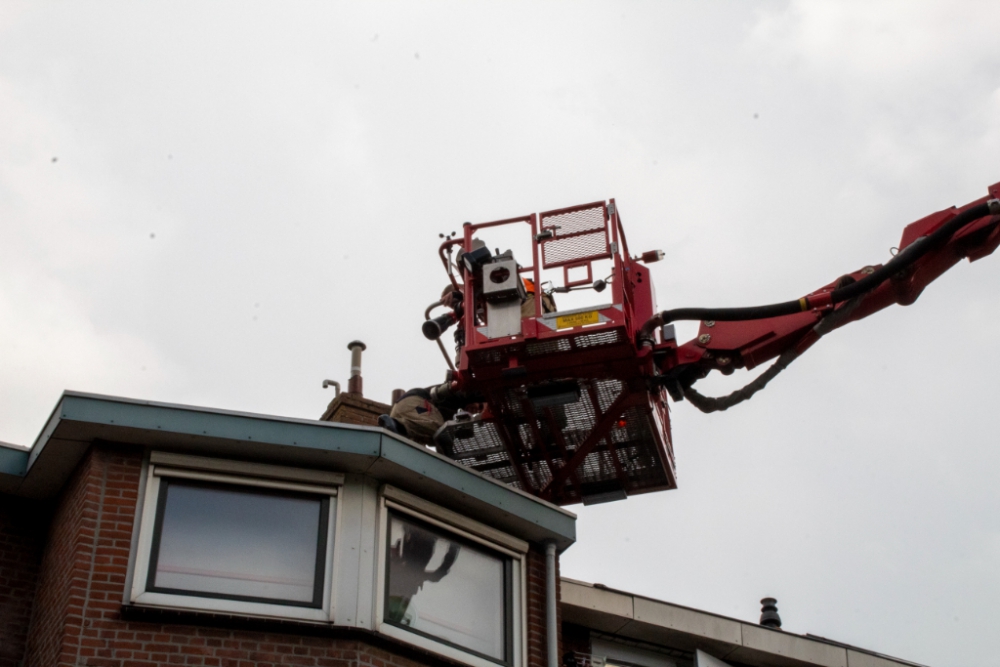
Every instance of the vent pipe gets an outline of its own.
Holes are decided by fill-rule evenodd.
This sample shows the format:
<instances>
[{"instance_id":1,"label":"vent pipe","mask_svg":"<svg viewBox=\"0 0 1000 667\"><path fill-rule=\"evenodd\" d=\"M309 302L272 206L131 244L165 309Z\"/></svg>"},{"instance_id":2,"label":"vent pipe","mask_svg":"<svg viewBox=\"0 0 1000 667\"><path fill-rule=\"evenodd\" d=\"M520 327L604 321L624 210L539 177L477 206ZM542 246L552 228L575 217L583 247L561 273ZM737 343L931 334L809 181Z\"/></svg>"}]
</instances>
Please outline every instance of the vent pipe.
<instances>
[{"instance_id":1,"label":"vent pipe","mask_svg":"<svg viewBox=\"0 0 1000 667\"><path fill-rule=\"evenodd\" d=\"M555 542L550 541L545 543L546 567L546 627L547 667L560 667L558 650L557 599L556 563L557 555L557 547Z\"/></svg>"},{"instance_id":2,"label":"vent pipe","mask_svg":"<svg viewBox=\"0 0 1000 667\"><path fill-rule=\"evenodd\" d=\"M361 372L361 362L362 352L366 349L366 345L360 341L356 340L349 343L347 347L351 352L351 363L350 376L348 384L348 393L363 396L363 384Z\"/></svg>"},{"instance_id":3,"label":"vent pipe","mask_svg":"<svg viewBox=\"0 0 1000 667\"><path fill-rule=\"evenodd\" d=\"M776 598L767 597L761 599L762 611L759 624L763 626L777 629L781 627L782 623L781 619L778 613Z\"/></svg>"}]
</instances>

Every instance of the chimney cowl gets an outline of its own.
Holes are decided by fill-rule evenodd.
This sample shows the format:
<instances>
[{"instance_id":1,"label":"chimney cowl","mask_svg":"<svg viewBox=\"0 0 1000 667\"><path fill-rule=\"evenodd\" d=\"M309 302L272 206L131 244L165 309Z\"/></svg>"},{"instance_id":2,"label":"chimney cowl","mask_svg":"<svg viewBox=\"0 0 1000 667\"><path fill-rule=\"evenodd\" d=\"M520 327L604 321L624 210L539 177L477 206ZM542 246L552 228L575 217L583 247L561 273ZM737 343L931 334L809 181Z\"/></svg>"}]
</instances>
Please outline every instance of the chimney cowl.
<instances>
[{"instance_id":1,"label":"chimney cowl","mask_svg":"<svg viewBox=\"0 0 1000 667\"><path fill-rule=\"evenodd\" d=\"M760 625L777 629L781 627L782 623L781 619L778 613L776 598L766 597L761 599L762 611L759 623Z\"/></svg>"}]
</instances>

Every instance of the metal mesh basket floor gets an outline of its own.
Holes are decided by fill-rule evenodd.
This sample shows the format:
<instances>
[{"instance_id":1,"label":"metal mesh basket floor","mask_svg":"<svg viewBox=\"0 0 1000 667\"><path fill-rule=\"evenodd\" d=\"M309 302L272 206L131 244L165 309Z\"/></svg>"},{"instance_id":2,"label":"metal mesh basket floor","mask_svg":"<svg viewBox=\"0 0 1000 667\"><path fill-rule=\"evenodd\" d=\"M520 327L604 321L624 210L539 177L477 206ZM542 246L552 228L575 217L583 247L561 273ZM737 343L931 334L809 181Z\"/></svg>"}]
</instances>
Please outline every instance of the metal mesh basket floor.
<instances>
[{"instance_id":1,"label":"metal mesh basket floor","mask_svg":"<svg viewBox=\"0 0 1000 667\"><path fill-rule=\"evenodd\" d=\"M543 494L553 477L584 445L600 418L626 390L625 385L617 379L578 380L579 399L564 404L538 407L532 404L523 386L507 390L490 402L498 417L461 424L448 423L442 431L444 438L438 449L454 460L501 482L561 504L581 502L589 496L617 491L632 494L673 487L666 434L655 432L657 425L651 414L650 401L627 408L615 418L615 423L564 481Z\"/></svg>"}]
</instances>

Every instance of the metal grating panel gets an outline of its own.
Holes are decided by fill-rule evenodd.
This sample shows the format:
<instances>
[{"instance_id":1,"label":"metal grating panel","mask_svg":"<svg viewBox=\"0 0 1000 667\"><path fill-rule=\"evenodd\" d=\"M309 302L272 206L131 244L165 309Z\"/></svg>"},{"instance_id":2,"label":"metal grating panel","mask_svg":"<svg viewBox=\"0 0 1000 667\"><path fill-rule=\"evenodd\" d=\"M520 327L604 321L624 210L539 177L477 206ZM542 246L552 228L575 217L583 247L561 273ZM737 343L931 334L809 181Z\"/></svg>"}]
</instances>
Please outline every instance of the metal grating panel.
<instances>
[{"instance_id":1,"label":"metal grating panel","mask_svg":"<svg viewBox=\"0 0 1000 667\"><path fill-rule=\"evenodd\" d=\"M509 455L496 423L489 421L477 421L469 428L462 429L463 436L455 436L448 447L439 446L439 451L459 463L516 488L524 490L511 463Z\"/></svg>"},{"instance_id":2,"label":"metal grating panel","mask_svg":"<svg viewBox=\"0 0 1000 667\"><path fill-rule=\"evenodd\" d=\"M586 348L598 346L615 344L623 341L624 337L621 330L617 328L616 329L586 334L582 334L574 337L574 343L576 348Z\"/></svg>"},{"instance_id":3,"label":"metal grating panel","mask_svg":"<svg viewBox=\"0 0 1000 667\"><path fill-rule=\"evenodd\" d=\"M607 234L602 229L601 231L563 238L558 237L545 241L541 244L544 268L552 268L571 263L602 258L608 255Z\"/></svg>"},{"instance_id":4,"label":"metal grating panel","mask_svg":"<svg viewBox=\"0 0 1000 667\"><path fill-rule=\"evenodd\" d=\"M526 346L526 351L529 356L543 356L552 353L565 352L573 350L570 341L566 338L558 338L548 340L528 342Z\"/></svg>"},{"instance_id":5,"label":"metal grating panel","mask_svg":"<svg viewBox=\"0 0 1000 667\"><path fill-rule=\"evenodd\" d=\"M495 397L491 397L494 402L499 408L501 414L509 418L513 418L517 420L524 420L524 414L522 408L522 401L526 395L526 389L522 387L517 387L502 393L498 401Z\"/></svg>"},{"instance_id":6,"label":"metal grating panel","mask_svg":"<svg viewBox=\"0 0 1000 667\"><path fill-rule=\"evenodd\" d=\"M599 418L627 389L622 380L606 379L580 380L580 398L575 402L532 409L523 386L497 392L489 401L497 413L494 420L477 421L471 426L446 427L453 438L450 448L441 447L442 453L488 476L534 494L539 494L549 483L555 470L560 470L587 440ZM552 500L560 504L580 502L584 496L624 488L630 493L670 486L664 467L672 468L669 452L661 452L649 406L641 405L626 409L606 436L602 438L560 488L553 489ZM516 470L513 457L519 457L521 474ZM498 420L502 420L506 428L498 427ZM523 488L522 477L531 488ZM528 417L534 414L534 424Z\"/></svg>"},{"instance_id":7,"label":"metal grating panel","mask_svg":"<svg viewBox=\"0 0 1000 667\"><path fill-rule=\"evenodd\" d=\"M566 236L572 234L597 230L605 230L605 210L603 204L588 208L550 215L543 215L541 222L542 230L554 229L557 236Z\"/></svg>"},{"instance_id":8,"label":"metal grating panel","mask_svg":"<svg viewBox=\"0 0 1000 667\"><path fill-rule=\"evenodd\" d=\"M497 347L484 350L475 351L470 354L475 360L476 365L480 366L493 365L498 364L505 360L507 356L503 348Z\"/></svg>"},{"instance_id":9,"label":"metal grating panel","mask_svg":"<svg viewBox=\"0 0 1000 667\"><path fill-rule=\"evenodd\" d=\"M603 203L586 208L548 215L543 214L541 220L542 230L551 230L555 235L551 238L542 240L540 244L542 252L544 268L552 268L568 264L610 257L606 212Z\"/></svg>"},{"instance_id":10,"label":"metal grating panel","mask_svg":"<svg viewBox=\"0 0 1000 667\"><path fill-rule=\"evenodd\" d=\"M544 488L552 477L552 473L548 463L548 458L545 453L541 453L542 458L534 457L529 457L529 461L526 463L527 471L536 489ZM534 436L529 424L527 422L520 424L518 434L522 442L529 443L534 443Z\"/></svg>"},{"instance_id":11,"label":"metal grating panel","mask_svg":"<svg viewBox=\"0 0 1000 667\"><path fill-rule=\"evenodd\" d=\"M613 402L622 392L623 385L620 381L614 380L597 381L595 384L599 410L603 413L608 410Z\"/></svg>"}]
</instances>

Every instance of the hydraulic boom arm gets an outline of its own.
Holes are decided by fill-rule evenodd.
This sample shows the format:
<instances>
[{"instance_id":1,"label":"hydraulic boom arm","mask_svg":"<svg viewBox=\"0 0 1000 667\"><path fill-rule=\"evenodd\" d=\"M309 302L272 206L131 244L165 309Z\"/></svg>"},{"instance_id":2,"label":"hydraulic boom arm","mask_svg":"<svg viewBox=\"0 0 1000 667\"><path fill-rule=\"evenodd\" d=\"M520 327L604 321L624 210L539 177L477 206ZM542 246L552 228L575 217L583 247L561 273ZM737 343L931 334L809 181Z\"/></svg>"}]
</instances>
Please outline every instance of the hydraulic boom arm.
<instances>
[{"instance_id":1,"label":"hydraulic boom arm","mask_svg":"<svg viewBox=\"0 0 1000 667\"><path fill-rule=\"evenodd\" d=\"M926 286L963 258L974 261L992 253L1000 244L1000 183L989 187L989 195L960 208L954 207L932 214L905 227L898 252L887 264L862 267L799 299L765 306L737 308L685 308L662 311L646 322L638 332L639 344L651 350L658 373L657 382L665 386L675 400L687 399L704 412L722 411L751 397L828 331L872 314L892 304L911 305ZM720 398L707 398L692 388L694 383L716 369L728 375L736 368L751 368L777 357L772 367L744 388ZM677 320L701 320L698 338L679 346L668 340L655 343L655 330Z\"/></svg>"},{"instance_id":2,"label":"hydraulic boom arm","mask_svg":"<svg viewBox=\"0 0 1000 667\"><path fill-rule=\"evenodd\" d=\"M424 336L436 341L450 325L458 324L455 336L458 359L435 395L463 396L476 406L457 413L433 434L437 451L492 478L558 504L601 502L677 487L667 394L709 412L724 410L751 397L826 333L894 304L912 304L927 285L963 258L976 261L1000 247L1000 182L984 197L965 206L941 211L906 226L896 255L883 265L865 266L796 300L756 307L671 309L657 313L648 264L661 258L659 251L633 256L628 249L618 207L613 199L490 222L464 224L463 238L447 238L438 252L451 280L445 295L425 312ZM773 361L770 367L740 390L716 399L704 396L693 385L715 369L725 374ZM550 292L564 294L577 289L592 289L602 300L582 308L551 303ZM696 339L679 345L671 323L680 320L701 321ZM492 238L522 238L518 261L511 250L490 252ZM430 320L431 308L446 304L454 310ZM451 255L460 244L461 250L452 269Z\"/></svg>"}]
</instances>

